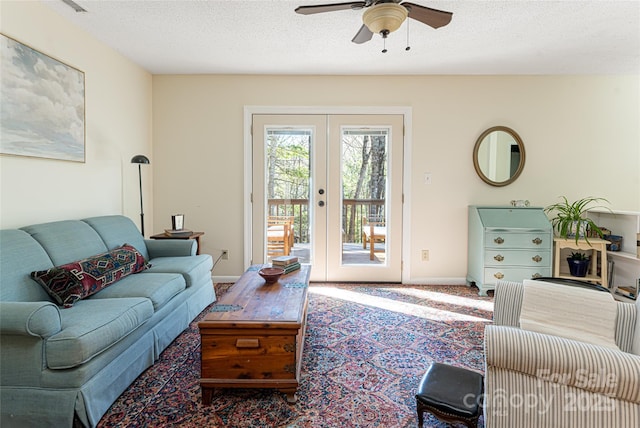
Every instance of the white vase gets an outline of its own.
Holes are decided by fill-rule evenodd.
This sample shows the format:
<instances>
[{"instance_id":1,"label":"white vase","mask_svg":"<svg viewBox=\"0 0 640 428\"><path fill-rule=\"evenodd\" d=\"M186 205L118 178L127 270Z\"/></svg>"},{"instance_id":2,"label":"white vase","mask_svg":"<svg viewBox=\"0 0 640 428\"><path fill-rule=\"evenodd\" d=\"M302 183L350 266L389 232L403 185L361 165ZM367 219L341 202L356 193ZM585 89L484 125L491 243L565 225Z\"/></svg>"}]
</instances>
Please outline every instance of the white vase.
<instances>
[{"instance_id":1,"label":"white vase","mask_svg":"<svg viewBox=\"0 0 640 428\"><path fill-rule=\"evenodd\" d=\"M580 226L578 231L578 223L579 222L575 221L573 223L572 232L567 235L569 237L575 237L577 233L579 239L580 238L585 238L587 235L587 229L588 225L584 222L580 222Z\"/></svg>"}]
</instances>

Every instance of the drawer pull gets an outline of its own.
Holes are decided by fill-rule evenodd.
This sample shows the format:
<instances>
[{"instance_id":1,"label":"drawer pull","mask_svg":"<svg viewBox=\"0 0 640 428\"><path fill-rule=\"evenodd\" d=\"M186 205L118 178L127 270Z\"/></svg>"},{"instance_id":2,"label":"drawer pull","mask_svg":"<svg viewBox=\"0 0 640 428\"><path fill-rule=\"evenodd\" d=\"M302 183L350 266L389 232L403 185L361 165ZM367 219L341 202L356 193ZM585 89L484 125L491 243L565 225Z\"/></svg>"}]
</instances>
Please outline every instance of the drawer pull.
<instances>
[{"instance_id":1,"label":"drawer pull","mask_svg":"<svg viewBox=\"0 0 640 428\"><path fill-rule=\"evenodd\" d=\"M542 257L541 257L538 255L537 255L533 257L532 258L533 261L538 263L542 261Z\"/></svg>"},{"instance_id":2,"label":"drawer pull","mask_svg":"<svg viewBox=\"0 0 640 428\"><path fill-rule=\"evenodd\" d=\"M543 241L538 237L534 239L533 238L532 242L537 245L540 245Z\"/></svg>"},{"instance_id":3,"label":"drawer pull","mask_svg":"<svg viewBox=\"0 0 640 428\"><path fill-rule=\"evenodd\" d=\"M504 243L504 239L500 237L498 237L494 239L494 241L496 244L500 244Z\"/></svg>"},{"instance_id":4,"label":"drawer pull","mask_svg":"<svg viewBox=\"0 0 640 428\"><path fill-rule=\"evenodd\" d=\"M504 257L503 256L498 254L499 255L494 256L494 260L495 260L499 262L503 261L504 259Z\"/></svg>"},{"instance_id":5,"label":"drawer pull","mask_svg":"<svg viewBox=\"0 0 640 428\"><path fill-rule=\"evenodd\" d=\"M542 275L538 273L536 273L532 275L532 279L538 278L542 277Z\"/></svg>"},{"instance_id":6,"label":"drawer pull","mask_svg":"<svg viewBox=\"0 0 640 428\"><path fill-rule=\"evenodd\" d=\"M503 274L499 272L497 272L494 276L495 278L500 279L504 278L504 274Z\"/></svg>"},{"instance_id":7,"label":"drawer pull","mask_svg":"<svg viewBox=\"0 0 640 428\"><path fill-rule=\"evenodd\" d=\"M259 348L260 346L259 339L255 338L257 339L237 339L236 343L236 347L239 348Z\"/></svg>"}]
</instances>

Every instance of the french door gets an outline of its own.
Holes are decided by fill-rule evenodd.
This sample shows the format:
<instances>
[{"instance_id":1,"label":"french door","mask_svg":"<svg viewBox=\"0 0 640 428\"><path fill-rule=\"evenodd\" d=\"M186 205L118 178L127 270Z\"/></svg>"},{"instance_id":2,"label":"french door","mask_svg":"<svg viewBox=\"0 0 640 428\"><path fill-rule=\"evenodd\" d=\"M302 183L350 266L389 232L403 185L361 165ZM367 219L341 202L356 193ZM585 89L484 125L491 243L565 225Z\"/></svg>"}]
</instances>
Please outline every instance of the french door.
<instances>
[{"instance_id":1,"label":"french door","mask_svg":"<svg viewBox=\"0 0 640 428\"><path fill-rule=\"evenodd\" d=\"M401 280L403 125L403 115L257 115L252 116L252 207L251 254L253 263L265 263L280 255L295 255L301 262L312 264L311 281L362 281L397 282Z\"/></svg>"}]
</instances>

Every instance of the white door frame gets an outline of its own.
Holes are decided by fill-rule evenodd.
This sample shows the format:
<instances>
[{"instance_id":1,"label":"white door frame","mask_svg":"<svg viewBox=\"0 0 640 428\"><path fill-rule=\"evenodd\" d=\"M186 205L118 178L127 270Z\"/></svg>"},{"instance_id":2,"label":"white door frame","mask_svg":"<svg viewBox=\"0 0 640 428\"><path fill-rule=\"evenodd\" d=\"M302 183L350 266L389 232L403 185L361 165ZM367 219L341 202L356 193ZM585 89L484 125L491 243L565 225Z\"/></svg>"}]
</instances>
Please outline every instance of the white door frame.
<instances>
[{"instance_id":1,"label":"white door frame","mask_svg":"<svg viewBox=\"0 0 640 428\"><path fill-rule=\"evenodd\" d=\"M251 262L252 248L252 198L252 115L257 114L282 115L290 114L295 115L309 114L320 115L358 115L375 114L379 115L392 114L404 115L404 133L403 178L403 203L402 255L403 259L401 277L402 284L410 278L410 272L411 226L410 222L411 202L407 195L411 195L411 176L412 108L399 106L340 107L308 106L244 106L244 199L244 270L248 268Z\"/></svg>"}]
</instances>

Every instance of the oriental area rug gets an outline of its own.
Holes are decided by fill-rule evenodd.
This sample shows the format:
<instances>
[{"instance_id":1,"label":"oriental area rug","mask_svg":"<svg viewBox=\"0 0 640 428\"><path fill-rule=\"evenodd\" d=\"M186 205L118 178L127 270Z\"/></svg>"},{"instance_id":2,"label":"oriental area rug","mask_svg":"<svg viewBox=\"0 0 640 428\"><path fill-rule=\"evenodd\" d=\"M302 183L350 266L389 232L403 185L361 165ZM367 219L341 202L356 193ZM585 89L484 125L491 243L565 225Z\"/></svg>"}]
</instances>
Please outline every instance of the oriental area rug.
<instances>
[{"instance_id":1,"label":"oriental area rug","mask_svg":"<svg viewBox=\"0 0 640 428\"><path fill-rule=\"evenodd\" d=\"M202 406L199 381L200 373L200 343L197 323L212 307L207 308L161 355L159 360L139 377L119 398L102 418L98 427L289 427L293 428L310 427L416 427L415 393L421 378L429 364L436 361L483 372L483 334L485 325L492 321L493 297L478 297L477 289L463 286L379 284L346 284L312 283L309 288L308 319L302 365L301 381L295 404L288 404L284 395L274 390L216 389L210 406ZM425 427L447 427L431 415L425 414ZM231 284L215 284L219 296Z\"/></svg>"}]
</instances>

